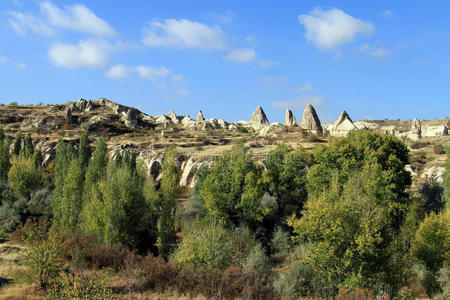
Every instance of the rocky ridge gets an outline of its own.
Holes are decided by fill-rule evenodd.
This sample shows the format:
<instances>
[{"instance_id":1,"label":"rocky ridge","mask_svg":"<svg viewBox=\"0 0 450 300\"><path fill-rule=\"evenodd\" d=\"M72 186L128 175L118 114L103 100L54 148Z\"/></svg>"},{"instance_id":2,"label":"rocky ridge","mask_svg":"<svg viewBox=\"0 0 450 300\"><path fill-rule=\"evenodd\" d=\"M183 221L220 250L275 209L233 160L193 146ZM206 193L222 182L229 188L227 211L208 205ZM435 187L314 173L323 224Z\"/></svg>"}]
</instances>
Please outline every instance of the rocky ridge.
<instances>
[{"instance_id":1,"label":"rocky ridge","mask_svg":"<svg viewBox=\"0 0 450 300\"><path fill-rule=\"evenodd\" d=\"M427 121L414 119L413 121L383 121L367 120L353 122L348 113L344 110L334 124L322 124L313 106L306 105L299 127L293 112L287 109L285 124L270 123L262 107L258 106L248 121L230 122L220 119L206 119L200 110L195 120L188 115L179 116L172 110L167 114L153 116L145 114L137 109L116 103L104 98L89 100L82 99L64 104L43 106L0 106L0 123L11 137L19 130L23 132L32 131L35 143L42 148L45 165L54 158L57 141L63 132L67 141L74 143L75 149L77 138L83 130L89 131L93 141L99 137L107 137L111 156L117 151L133 150L158 182L161 178L161 169L163 153L166 145L173 143L177 144L179 153L180 185L190 187L194 184L193 170L204 164L210 165L218 155L230 148L234 140L243 139L251 149L256 159L262 164L267 153L275 147L276 142L282 142L294 147L299 143L311 150L317 142L325 142L328 136L344 136L353 129L373 130L390 134L403 138L427 141L432 148L434 139L443 144L449 143L448 130L450 119ZM420 178L434 177L440 181L443 176L443 160L438 158L423 166L410 166L413 175ZM312 141L309 135L313 135L317 137Z\"/></svg>"}]
</instances>

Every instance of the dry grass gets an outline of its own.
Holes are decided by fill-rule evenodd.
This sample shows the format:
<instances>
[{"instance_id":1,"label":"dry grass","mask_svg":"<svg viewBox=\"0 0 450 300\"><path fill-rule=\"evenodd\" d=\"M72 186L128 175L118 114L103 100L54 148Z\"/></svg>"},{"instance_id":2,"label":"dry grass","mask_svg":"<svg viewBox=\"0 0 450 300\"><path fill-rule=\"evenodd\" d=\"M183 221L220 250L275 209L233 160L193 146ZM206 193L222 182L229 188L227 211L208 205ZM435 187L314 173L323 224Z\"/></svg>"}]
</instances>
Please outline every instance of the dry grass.
<instances>
[{"instance_id":1,"label":"dry grass","mask_svg":"<svg viewBox=\"0 0 450 300\"><path fill-rule=\"evenodd\" d=\"M142 293L124 294L120 295L116 295L115 294L114 299L121 299L126 300L130 299L130 295L132 300L138 300L190 300L203 300L210 299L204 296L196 296L192 297L189 295L184 295L177 293L167 292L163 293L145 292Z\"/></svg>"},{"instance_id":2,"label":"dry grass","mask_svg":"<svg viewBox=\"0 0 450 300\"><path fill-rule=\"evenodd\" d=\"M32 286L28 285L8 285L0 289L0 300L35 300L46 299L45 293Z\"/></svg>"}]
</instances>

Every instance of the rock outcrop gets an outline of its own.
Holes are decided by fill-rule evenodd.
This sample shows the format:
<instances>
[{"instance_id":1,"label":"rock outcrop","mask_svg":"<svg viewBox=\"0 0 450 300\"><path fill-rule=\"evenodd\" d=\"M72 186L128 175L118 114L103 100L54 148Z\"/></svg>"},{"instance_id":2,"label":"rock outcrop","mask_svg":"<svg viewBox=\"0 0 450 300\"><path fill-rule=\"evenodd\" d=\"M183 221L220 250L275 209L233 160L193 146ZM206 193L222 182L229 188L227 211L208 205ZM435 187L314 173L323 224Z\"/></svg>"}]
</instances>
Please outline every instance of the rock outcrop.
<instances>
[{"instance_id":1,"label":"rock outcrop","mask_svg":"<svg viewBox=\"0 0 450 300\"><path fill-rule=\"evenodd\" d=\"M125 118L125 122L124 120L125 126L127 126L129 128L136 128L138 124L138 116L139 112L135 109L130 108L127 112Z\"/></svg>"},{"instance_id":2,"label":"rock outcrop","mask_svg":"<svg viewBox=\"0 0 450 300\"><path fill-rule=\"evenodd\" d=\"M414 118L413 122L412 120L411 129L409 133L408 132L408 137L414 140L420 139L422 130L421 129L421 121L416 118Z\"/></svg>"},{"instance_id":3,"label":"rock outcrop","mask_svg":"<svg viewBox=\"0 0 450 300\"><path fill-rule=\"evenodd\" d=\"M204 115L203 114L201 110L200 110L197 116L197 121L205 121Z\"/></svg>"},{"instance_id":4,"label":"rock outcrop","mask_svg":"<svg viewBox=\"0 0 450 300\"><path fill-rule=\"evenodd\" d=\"M180 121L177 116L173 110L170 110L167 116L170 118L173 123L178 124L180 123Z\"/></svg>"},{"instance_id":5,"label":"rock outcrop","mask_svg":"<svg viewBox=\"0 0 450 300\"><path fill-rule=\"evenodd\" d=\"M357 128L354 124L347 112L344 110L331 128L329 128L329 132L331 136L342 137L346 136L350 131Z\"/></svg>"},{"instance_id":6,"label":"rock outcrop","mask_svg":"<svg viewBox=\"0 0 450 300\"><path fill-rule=\"evenodd\" d=\"M314 108L311 104L307 104L305 108L303 114L302 119L300 123L300 127L315 134L319 135L323 135L323 132L320 120Z\"/></svg>"},{"instance_id":7,"label":"rock outcrop","mask_svg":"<svg viewBox=\"0 0 450 300\"><path fill-rule=\"evenodd\" d=\"M286 112L285 117L285 121L284 125L287 126L293 126L297 125L297 121L291 110L287 109Z\"/></svg>"},{"instance_id":8,"label":"rock outcrop","mask_svg":"<svg viewBox=\"0 0 450 300\"><path fill-rule=\"evenodd\" d=\"M269 122L261 106L257 106L256 110L253 113L250 119L250 123L260 125L269 125Z\"/></svg>"}]
</instances>

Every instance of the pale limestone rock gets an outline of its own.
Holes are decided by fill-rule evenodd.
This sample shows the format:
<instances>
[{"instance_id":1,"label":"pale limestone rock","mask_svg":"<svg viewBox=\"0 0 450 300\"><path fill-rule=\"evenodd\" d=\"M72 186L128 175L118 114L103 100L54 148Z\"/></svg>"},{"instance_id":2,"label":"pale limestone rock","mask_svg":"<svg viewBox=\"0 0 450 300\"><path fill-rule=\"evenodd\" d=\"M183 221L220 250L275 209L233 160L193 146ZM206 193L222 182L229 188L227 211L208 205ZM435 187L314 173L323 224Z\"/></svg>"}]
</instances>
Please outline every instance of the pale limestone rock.
<instances>
[{"instance_id":1,"label":"pale limestone rock","mask_svg":"<svg viewBox=\"0 0 450 300\"><path fill-rule=\"evenodd\" d=\"M297 125L297 121L291 110L287 109L286 111L285 118L285 126L293 126Z\"/></svg>"},{"instance_id":2,"label":"pale limestone rock","mask_svg":"<svg viewBox=\"0 0 450 300\"><path fill-rule=\"evenodd\" d=\"M170 110L167 116L170 118L173 123L178 124L180 123L180 121L173 110Z\"/></svg>"},{"instance_id":3,"label":"pale limestone rock","mask_svg":"<svg viewBox=\"0 0 450 300\"><path fill-rule=\"evenodd\" d=\"M269 122L261 106L258 106L251 116L250 123L257 124L269 125Z\"/></svg>"},{"instance_id":4,"label":"pale limestone rock","mask_svg":"<svg viewBox=\"0 0 450 300\"><path fill-rule=\"evenodd\" d=\"M203 114L201 110L200 110L197 116L197 121L204 121L205 119Z\"/></svg>"},{"instance_id":5,"label":"pale limestone rock","mask_svg":"<svg viewBox=\"0 0 450 300\"><path fill-rule=\"evenodd\" d=\"M443 136L448 135L449 130L445 123L441 125L433 126L426 126L422 127L422 132L421 130L422 137L426 137Z\"/></svg>"},{"instance_id":6,"label":"pale limestone rock","mask_svg":"<svg viewBox=\"0 0 450 300\"><path fill-rule=\"evenodd\" d=\"M182 174L180 178L180 186L184 187L188 186L189 182L192 178L193 177L193 173L192 170L195 165L195 163L193 159L191 158L185 162L184 167L182 164Z\"/></svg>"},{"instance_id":7,"label":"pale limestone rock","mask_svg":"<svg viewBox=\"0 0 450 300\"><path fill-rule=\"evenodd\" d=\"M410 133L409 131L407 135L410 139L417 140L421 138L421 132L422 134L421 126L421 122L416 118L412 121Z\"/></svg>"},{"instance_id":8,"label":"pale limestone rock","mask_svg":"<svg viewBox=\"0 0 450 300\"><path fill-rule=\"evenodd\" d=\"M308 131L318 135L323 135L323 133L321 123L316 112L314 108L311 104L307 104L305 108L303 114L302 119L300 123L300 127Z\"/></svg>"},{"instance_id":9,"label":"pale limestone rock","mask_svg":"<svg viewBox=\"0 0 450 300\"><path fill-rule=\"evenodd\" d=\"M353 122L346 111L344 110L334 124L330 131L330 135L332 136L341 137L345 136L352 130L357 128L353 123Z\"/></svg>"},{"instance_id":10,"label":"pale limestone rock","mask_svg":"<svg viewBox=\"0 0 450 300\"><path fill-rule=\"evenodd\" d=\"M442 184L444 181L445 171L445 167L441 166L432 166L427 168L422 172L421 177L425 179L431 179L435 180L439 183Z\"/></svg>"}]
</instances>

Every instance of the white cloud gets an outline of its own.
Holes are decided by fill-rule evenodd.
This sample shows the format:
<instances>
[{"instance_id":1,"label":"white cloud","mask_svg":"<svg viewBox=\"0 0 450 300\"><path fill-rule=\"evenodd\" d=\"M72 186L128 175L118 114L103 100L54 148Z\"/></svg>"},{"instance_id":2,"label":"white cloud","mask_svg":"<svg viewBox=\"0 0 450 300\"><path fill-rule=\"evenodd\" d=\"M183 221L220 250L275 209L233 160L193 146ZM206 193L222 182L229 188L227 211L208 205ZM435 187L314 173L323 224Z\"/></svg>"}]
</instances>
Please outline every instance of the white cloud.
<instances>
[{"instance_id":1,"label":"white cloud","mask_svg":"<svg viewBox=\"0 0 450 300\"><path fill-rule=\"evenodd\" d=\"M17 67L24 69L22 68L26 68L27 64L26 66L26 63L22 62L20 63L19 64L18 62Z\"/></svg>"},{"instance_id":2,"label":"white cloud","mask_svg":"<svg viewBox=\"0 0 450 300\"><path fill-rule=\"evenodd\" d=\"M233 23L234 19L236 15L233 11L229 10L228 10L222 14L217 14L215 13L211 15L214 20L220 23L225 24L229 24Z\"/></svg>"},{"instance_id":3,"label":"white cloud","mask_svg":"<svg viewBox=\"0 0 450 300\"><path fill-rule=\"evenodd\" d=\"M181 88L179 90L178 88L175 92L177 95L185 97L190 97L191 95L191 94L187 89Z\"/></svg>"},{"instance_id":4,"label":"white cloud","mask_svg":"<svg viewBox=\"0 0 450 300\"><path fill-rule=\"evenodd\" d=\"M323 105L324 101L323 97L321 96L303 96L301 97L286 101L276 101L271 103L272 107L276 109L300 109L304 108L305 105L310 104L314 105L315 106L319 106Z\"/></svg>"},{"instance_id":5,"label":"white cloud","mask_svg":"<svg viewBox=\"0 0 450 300\"><path fill-rule=\"evenodd\" d=\"M382 47L375 47L369 45L369 44L365 44L358 48L358 51L367 55L377 58L381 58L386 57L392 55L392 50Z\"/></svg>"},{"instance_id":6,"label":"white cloud","mask_svg":"<svg viewBox=\"0 0 450 300\"><path fill-rule=\"evenodd\" d=\"M128 77L132 71L129 67L125 65L120 64L118 65L114 65L109 68L105 73L106 77L113 79L119 79Z\"/></svg>"},{"instance_id":7,"label":"white cloud","mask_svg":"<svg viewBox=\"0 0 450 300\"><path fill-rule=\"evenodd\" d=\"M30 14L25 14L21 12L9 12L10 17L9 22L11 26L17 33L21 35L25 35L28 29L35 33L45 36L50 36L54 35L55 31L47 24L34 16Z\"/></svg>"},{"instance_id":8,"label":"white cloud","mask_svg":"<svg viewBox=\"0 0 450 300\"><path fill-rule=\"evenodd\" d=\"M298 87L294 89L294 91L299 93L310 92L314 91L314 87L310 82L306 82L303 86Z\"/></svg>"},{"instance_id":9,"label":"white cloud","mask_svg":"<svg viewBox=\"0 0 450 300\"><path fill-rule=\"evenodd\" d=\"M381 15L382 17L389 18L389 19L393 18L394 15L393 12L389 9L385 10Z\"/></svg>"},{"instance_id":10,"label":"white cloud","mask_svg":"<svg viewBox=\"0 0 450 300\"><path fill-rule=\"evenodd\" d=\"M256 60L257 58L256 52L254 49L248 48L242 48L240 49L235 49L230 52L226 57L225 59L231 61L248 63L246 62L252 62Z\"/></svg>"},{"instance_id":11,"label":"white cloud","mask_svg":"<svg viewBox=\"0 0 450 300\"><path fill-rule=\"evenodd\" d=\"M224 34L219 26L209 26L205 24L184 19L167 19L163 21L152 21L148 26L143 28L143 36L142 43L151 47L168 47L191 48L198 48L207 50L220 49L225 47Z\"/></svg>"},{"instance_id":12,"label":"white cloud","mask_svg":"<svg viewBox=\"0 0 450 300\"><path fill-rule=\"evenodd\" d=\"M169 69L164 66L154 67L156 66L148 66L140 65L135 68L135 69L139 76L152 82L156 82L161 79L167 78L171 73Z\"/></svg>"},{"instance_id":13,"label":"white cloud","mask_svg":"<svg viewBox=\"0 0 450 300\"><path fill-rule=\"evenodd\" d=\"M50 46L48 53L50 60L57 65L69 68L79 68L83 67L94 68L103 67L107 65L109 57L109 51L111 50L111 46L107 43L102 41L87 40L89 41L82 41L77 44L55 43Z\"/></svg>"},{"instance_id":14,"label":"white cloud","mask_svg":"<svg viewBox=\"0 0 450 300\"><path fill-rule=\"evenodd\" d=\"M275 78L277 77L271 77L269 76L265 78L265 80L267 85L272 85L281 84L286 82L289 80L285 77L281 77Z\"/></svg>"},{"instance_id":15,"label":"white cloud","mask_svg":"<svg viewBox=\"0 0 450 300\"><path fill-rule=\"evenodd\" d=\"M314 44L321 49L333 49L345 44L352 42L358 34L370 36L375 30L374 26L369 22L363 21L359 19L355 18L336 8L333 8L329 10L323 10L320 8L315 8L309 15L299 14L298 21L306 27L306 39Z\"/></svg>"},{"instance_id":16,"label":"white cloud","mask_svg":"<svg viewBox=\"0 0 450 300\"><path fill-rule=\"evenodd\" d=\"M7 62L7 58L3 56L0 56L0 63L4 63Z\"/></svg>"},{"instance_id":17,"label":"white cloud","mask_svg":"<svg viewBox=\"0 0 450 300\"><path fill-rule=\"evenodd\" d=\"M171 80L173 82L180 82L184 80L184 77L182 75L176 74L174 75L172 75Z\"/></svg>"},{"instance_id":18,"label":"white cloud","mask_svg":"<svg viewBox=\"0 0 450 300\"><path fill-rule=\"evenodd\" d=\"M68 30L83 32L103 36L112 36L116 34L115 30L104 20L95 15L92 11L82 4L77 4L70 6L66 6L63 10L54 5L49 0L39 3L41 11L50 24L56 27Z\"/></svg>"},{"instance_id":19,"label":"white cloud","mask_svg":"<svg viewBox=\"0 0 450 300\"><path fill-rule=\"evenodd\" d=\"M255 50L251 48L241 48L239 49L235 49L228 53L228 54L225 58L225 60L237 62L242 63L249 63L254 62L258 63L261 67L267 67L278 64L277 62L267 60L263 60L259 59L257 55Z\"/></svg>"},{"instance_id":20,"label":"white cloud","mask_svg":"<svg viewBox=\"0 0 450 300\"><path fill-rule=\"evenodd\" d=\"M112 36L116 35L115 29L105 21L97 16L89 9L86 6L79 4L64 7L64 10L54 5L49 1L39 2L40 12L40 16L35 16L31 14L26 14L16 11L9 12L10 17L9 22L13 29L18 33L24 35L28 29L39 35L49 36L54 35L56 30L59 29L81 32L101 36Z\"/></svg>"},{"instance_id":21,"label":"white cloud","mask_svg":"<svg viewBox=\"0 0 450 300\"><path fill-rule=\"evenodd\" d=\"M165 86L165 82L161 81L168 79L173 83L178 83L185 79L183 76L178 74L173 74L171 70L164 66L154 66L140 65L133 67L121 64L111 66L105 73L105 76L112 79L119 79L128 77L133 73L144 79L156 84L162 84L159 86Z\"/></svg>"}]
</instances>

